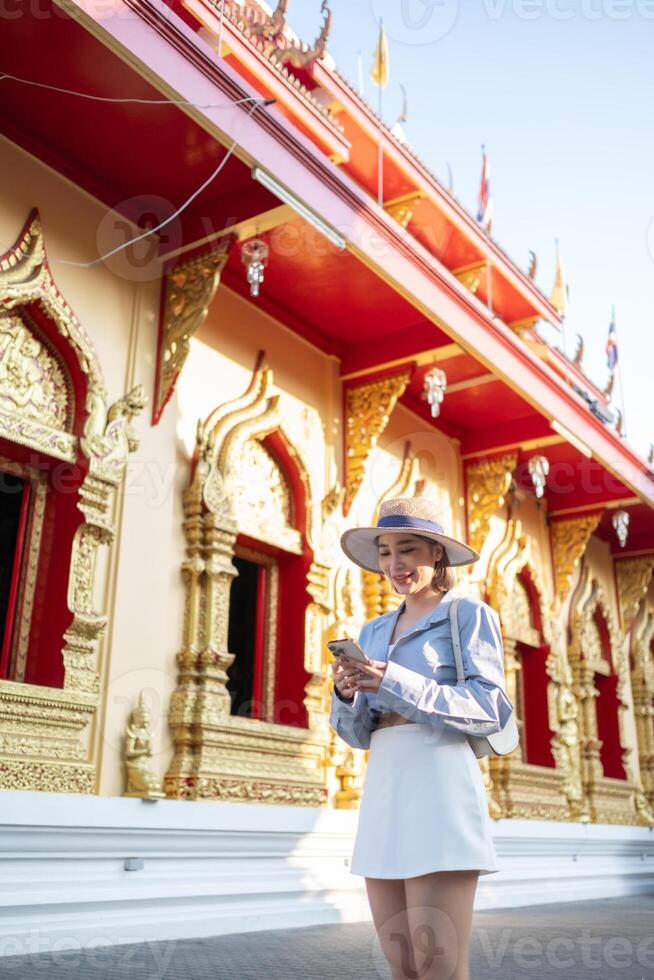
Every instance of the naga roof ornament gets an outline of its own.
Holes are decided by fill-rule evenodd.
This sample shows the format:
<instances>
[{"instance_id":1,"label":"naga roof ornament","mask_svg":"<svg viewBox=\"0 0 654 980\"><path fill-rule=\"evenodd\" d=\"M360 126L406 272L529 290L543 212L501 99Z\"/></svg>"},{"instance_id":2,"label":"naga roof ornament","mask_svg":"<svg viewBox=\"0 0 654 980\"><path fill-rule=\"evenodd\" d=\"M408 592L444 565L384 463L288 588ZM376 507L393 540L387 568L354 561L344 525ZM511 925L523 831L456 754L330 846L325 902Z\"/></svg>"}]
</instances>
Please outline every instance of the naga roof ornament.
<instances>
[{"instance_id":1,"label":"naga roof ornament","mask_svg":"<svg viewBox=\"0 0 654 980\"><path fill-rule=\"evenodd\" d=\"M289 0L280 0L272 13L267 13L263 6L254 0L249 0L242 6L231 0L225 0L225 14L237 27L257 41L265 56L279 64L288 64L296 68L305 68L325 56L332 22L332 12L329 7L328 0L322 0L321 11L323 18L319 35L310 47L295 38L287 25L287 15Z\"/></svg>"}]
</instances>

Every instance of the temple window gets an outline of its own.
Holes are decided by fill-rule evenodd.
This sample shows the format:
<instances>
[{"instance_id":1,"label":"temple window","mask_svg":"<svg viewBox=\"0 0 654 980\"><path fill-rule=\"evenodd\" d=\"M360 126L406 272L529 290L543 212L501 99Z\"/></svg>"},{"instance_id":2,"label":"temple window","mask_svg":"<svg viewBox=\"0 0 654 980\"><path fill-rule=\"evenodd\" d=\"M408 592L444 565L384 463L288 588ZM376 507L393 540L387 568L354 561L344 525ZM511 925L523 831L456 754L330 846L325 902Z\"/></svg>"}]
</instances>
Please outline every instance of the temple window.
<instances>
[{"instance_id":1,"label":"temple window","mask_svg":"<svg viewBox=\"0 0 654 980\"><path fill-rule=\"evenodd\" d=\"M0 676L4 678L8 677L10 652L14 633L15 615L21 572L24 539L30 495L30 485L28 481L8 472L0 470Z\"/></svg>"},{"instance_id":2,"label":"temple window","mask_svg":"<svg viewBox=\"0 0 654 980\"><path fill-rule=\"evenodd\" d=\"M523 759L526 763L554 768L555 762L551 747L552 732L549 727L547 692L549 679L547 669L549 646L542 643L542 627L538 593L528 574L524 571L516 579L512 599L515 619L520 625L520 639L516 644L516 655L520 665L517 675L516 712L521 725L521 740Z\"/></svg>"},{"instance_id":3,"label":"temple window","mask_svg":"<svg viewBox=\"0 0 654 980\"><path fill-rule=\"evenodd\" d=\"M228 645L230 652L234 654L234 661L229 669L227 686L231 700L231 714L258 719L272 720L267 718L269 707L266 693L274 679L276 656L276 624L279 568L277 561L270 556L237 545L233 562L238 572L231 585L229 612Z\"/></svg>"},{"instance_id":4,"label":"temple window","mask_svg":"<svg viewBox=\"0 0 654 980\"><path fill-rule=\"evenodd\" d=\"M604 776L622 779L628 778L623 763L618 717L620 703L617 690L619 679L613 668L611 654L611 645L608 627L600 609L596 609L592 620L596 638L596 649L600 656L596 661L595 684L598 695L595 700L598 736L601 742L600 759Z\"/></svg>"}]
</instances>

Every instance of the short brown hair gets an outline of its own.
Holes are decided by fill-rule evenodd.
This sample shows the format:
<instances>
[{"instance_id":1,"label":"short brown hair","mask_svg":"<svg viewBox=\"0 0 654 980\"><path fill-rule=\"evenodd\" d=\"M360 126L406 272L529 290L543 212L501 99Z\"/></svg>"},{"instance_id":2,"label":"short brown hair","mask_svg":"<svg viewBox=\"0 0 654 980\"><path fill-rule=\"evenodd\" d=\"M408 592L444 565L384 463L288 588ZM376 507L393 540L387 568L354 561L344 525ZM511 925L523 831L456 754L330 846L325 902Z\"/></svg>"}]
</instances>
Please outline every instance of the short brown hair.
<instances>
[{"instance_id":1,"label":"short brown hair","mask_svg":"<svg viewBox=\"0 0 654 980\"><path fill-rule=\"evenodd\" d=\"M446 593L455 586L456 582L453 570L450 566L449 558L445 546L442 544L442 557L435 562L434 573L431 583L432 590L436 592ZM434 543L432 538L423 538L433 543Z\"/></svg>"},{"instance_id":2,"label":"short brown hair","mask_svg":"<svg viewBox=\"0 0 654 980\"><path fill-rule=\"evenodd\" d=\"M446 554L435 564L435 571L432 579L431 586L434 591L445 593L454 587L456 583L454 572L450 566Z\"/></svg>"}]
</instances>

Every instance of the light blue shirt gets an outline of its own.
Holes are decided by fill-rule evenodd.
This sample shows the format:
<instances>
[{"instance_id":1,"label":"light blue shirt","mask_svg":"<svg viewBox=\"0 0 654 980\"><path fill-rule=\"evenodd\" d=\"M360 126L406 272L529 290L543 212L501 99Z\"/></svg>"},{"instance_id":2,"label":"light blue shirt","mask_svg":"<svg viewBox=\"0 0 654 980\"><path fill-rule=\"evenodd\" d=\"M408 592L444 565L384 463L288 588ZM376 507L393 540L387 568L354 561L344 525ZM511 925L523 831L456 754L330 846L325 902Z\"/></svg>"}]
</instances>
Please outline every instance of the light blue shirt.
<instances>
[{"instance_id":1,"label":"light blue shirt","mask_svg":"<svg viewBox=\"0 0 654 980\"><path fill-rule=\"evenodd\" d=\"M499 619L495 610L483 601L466 597L460 599L457 614L466 684L457 684L449 617L452 594L446 593L435 608L415 623L391 646L390 642L399 615L404 605L365 624L357 640L370 659L387 662L387 666L378 692L357 691L352 702L345 701L333 687L330 723L344 741L355 748L366 749L370 748L370 735L382 713L394 711L410 721L457 730L470 735L488 735L502 730L514 707L505 692L504 657Z\"/></svg>"}]
</instances>

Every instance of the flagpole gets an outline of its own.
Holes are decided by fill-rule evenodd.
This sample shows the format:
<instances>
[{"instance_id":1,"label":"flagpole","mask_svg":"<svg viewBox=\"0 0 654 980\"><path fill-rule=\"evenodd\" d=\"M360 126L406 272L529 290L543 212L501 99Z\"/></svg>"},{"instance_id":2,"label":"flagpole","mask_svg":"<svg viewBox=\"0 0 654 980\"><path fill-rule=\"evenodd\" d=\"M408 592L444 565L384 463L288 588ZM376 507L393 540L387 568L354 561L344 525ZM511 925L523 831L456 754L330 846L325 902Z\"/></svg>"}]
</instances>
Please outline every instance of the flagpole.
<instances>
[{"instance_id":1,"label":"flagpole","mask_svg":"<svg viewBox=\"0 0 654 980\"><path fill-rule=\"evenodd\" d=\"M379 89L378 103L379 111L379 137L378 160L378 205L383 208L383 147L382 143L383 137L382 106L382 98L383 86L381 83L382 79L380 78L378 87ZM383 26L382 18L380 18L380 45L382 36Z\"/></svg>"},{"instance_id":2,"label":"flagpole","mask_svg":"<svg viewBox=\"0 0 654 980\"><path fill-rule=\"evenodd\" d=\"M623 429L623 434L626 440L627 434L627 429L624 399L624 390L622 378L621 365L619 350L619 346L617 344L617 327L615 317L615 307L612 308L612 321L615 327L615 341L618 354L617 359L617 370L620 389L620 394Z\"/></svg>"},{"instance_id":3,"label":"flagpole","mask_svg":"<svg viewBox=\"0 0 654 980\"><path fill-rule=\"evenodd\" d=\"M492 299L492 284L490 258L490 248L489 231L486 231L486 281L487 306L492 315L493 312Z\"/></svg>"},{"instance_id":4,"label":"flagpole","mask_svg":"<svg viewBox=\"0 0 654 980\"><path fill-rule=\"evenodd\" d=\"M217 48L218 57L222 57L222 42L223 34L224 12L224 0L221 0L220 9L220 15Z\"/></svg>"}]
</instances>

